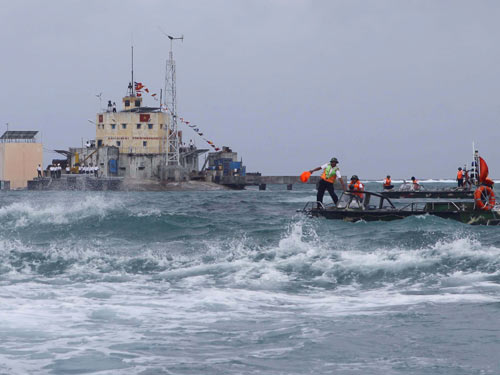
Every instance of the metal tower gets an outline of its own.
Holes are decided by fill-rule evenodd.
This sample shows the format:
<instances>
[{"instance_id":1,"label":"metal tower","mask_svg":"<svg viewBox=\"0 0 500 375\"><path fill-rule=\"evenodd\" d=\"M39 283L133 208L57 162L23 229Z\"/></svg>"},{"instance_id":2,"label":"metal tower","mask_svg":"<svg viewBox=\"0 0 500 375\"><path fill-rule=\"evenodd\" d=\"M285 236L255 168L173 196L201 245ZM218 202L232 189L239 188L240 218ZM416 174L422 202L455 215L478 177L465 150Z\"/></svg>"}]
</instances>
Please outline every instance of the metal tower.
<instances>
[{"instance_id":1,"label":"metal tower","mask_svg":"<svg viewBox=\"0 0 500 375\"><path fill-rule=\"evenodd\" d=\"M166 63L165 90L165 104L170 114L170 122L167 128L166 155L166 165L172 165L179 166L179 142L177 122L177 117L176 84L176 72L175 61L173 57L173 40L179 40L183 41L183 36L179 37L175 37L165 34L170 40L170 47L169 58Z\"/></svg>"}]
</instances>

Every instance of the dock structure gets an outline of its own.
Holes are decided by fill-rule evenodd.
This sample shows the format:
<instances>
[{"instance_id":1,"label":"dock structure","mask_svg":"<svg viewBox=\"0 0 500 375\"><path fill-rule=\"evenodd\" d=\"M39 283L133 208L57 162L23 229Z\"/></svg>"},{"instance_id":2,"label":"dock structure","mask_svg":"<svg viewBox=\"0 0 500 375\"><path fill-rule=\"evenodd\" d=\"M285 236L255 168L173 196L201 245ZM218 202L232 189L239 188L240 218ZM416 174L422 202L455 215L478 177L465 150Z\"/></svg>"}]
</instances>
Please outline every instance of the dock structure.
<instances>
[{"instance_id":1,"label":"dock structure","mask_svg":"<svg viewBox=\"0 0 500 375\"><path fill-rule=\"evenodd\" d=\"M121 190L123 183L123 178L119 177L101 177L97 178L93 176L85 175L74 175L68 174L55 179L48 177L38 178L28 181L27 190L82 190L84 191L89 190L95 191L110 190Z\"/></svg>"}]
</instances>

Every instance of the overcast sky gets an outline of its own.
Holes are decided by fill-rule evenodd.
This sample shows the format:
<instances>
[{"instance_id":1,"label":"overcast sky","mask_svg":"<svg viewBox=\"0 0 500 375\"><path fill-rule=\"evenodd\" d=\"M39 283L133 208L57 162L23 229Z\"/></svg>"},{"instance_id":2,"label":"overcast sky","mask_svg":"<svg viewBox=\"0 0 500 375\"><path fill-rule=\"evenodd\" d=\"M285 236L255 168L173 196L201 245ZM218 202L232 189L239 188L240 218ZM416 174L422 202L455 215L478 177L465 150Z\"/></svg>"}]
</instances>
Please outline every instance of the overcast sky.
<instances>
[{"instance_id":1,"label":"overcast sky","mask_svg":"<svg viewBox=\"0 0 500 375\"><path fill-rule=\"evenodd\" d=\"M318 166L335 156L339 158L342 174L358 174L361 179L383 178L387 173L397 178L435 178L454 177L458 167L471 160L473 140L488 163L493 177L500 177L499 123L500 119L500 1L414 0L375 1L241 0L182 1L128 0L42 1L2 0L0 11L1 78L2 82L0 124L9 123L10 130L41 130L45 150L81 145L81 139L95 139L95 126L86 120L94 120L100 104L95 94L103 91L103 101L114 100L120 107L130 78L130 47L133 40L135 55L135 78L155 92L163 87L165 66L169 45L159 27L169 34L185 36L184 43L175 44L174 55L177 65L178 113L199 127L206 137L219 146L228 145L242 157L248 171L259 171L264 174L293 175ZM182 124L186 142L192 137L200 148L207 144ZM46 163L59 155L45 152ZM145 105L156 105L152 98L145 98Z\"/></svg>"}]
</instances>

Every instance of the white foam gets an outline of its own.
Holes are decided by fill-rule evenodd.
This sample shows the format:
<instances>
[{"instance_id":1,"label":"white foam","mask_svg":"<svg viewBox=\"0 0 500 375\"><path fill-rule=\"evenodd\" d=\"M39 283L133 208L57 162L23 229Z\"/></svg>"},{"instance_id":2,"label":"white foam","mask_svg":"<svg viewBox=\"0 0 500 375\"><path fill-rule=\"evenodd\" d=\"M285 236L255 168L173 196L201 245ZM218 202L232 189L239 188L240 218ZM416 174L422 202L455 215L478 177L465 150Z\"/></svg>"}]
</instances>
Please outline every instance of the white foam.
<instances>
[{"instance_id":1,"label":"white foam","mask_svg":"<svg viewBox=\"0 0 500 375\"><path fill-rule=\"evenodd\" d=\"M0 208L0 218L13 218L15 227L24 227L34 223L64 224L76 221L90 217L104 217L110 210L122 207L122 203L117 199L109 198L99 194L90 194L92 195L77 196L73 199L69 200L61 200L52 198L43 200L27 200L20 202L16 202Z\"/></svg>"}]
</instances>

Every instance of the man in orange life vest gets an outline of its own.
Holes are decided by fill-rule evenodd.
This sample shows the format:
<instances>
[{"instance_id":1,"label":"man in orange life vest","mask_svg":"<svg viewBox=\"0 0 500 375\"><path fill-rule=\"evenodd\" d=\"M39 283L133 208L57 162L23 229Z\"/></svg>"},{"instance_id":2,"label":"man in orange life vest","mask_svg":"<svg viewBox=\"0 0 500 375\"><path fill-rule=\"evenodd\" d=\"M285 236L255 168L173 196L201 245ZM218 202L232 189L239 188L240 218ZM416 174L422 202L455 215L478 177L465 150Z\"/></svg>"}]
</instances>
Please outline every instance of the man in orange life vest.
<instances>
[{"instance_id":1,"label":"man in orange life vest","mask_svg":"<svg viewBox=\"0 0 500 375\"><path fill-rule=\"evenodd\" d=\"M391 176L389 175L388 174L385 180L384 179L383 188L385 190L389 190L394 188L393 184L392 186Z\"/></svg>"},{"instance_id":2,"label":"man in orange life vest","mask_svg":"<svg viewBox=\"0 0 500 375\"><path fill-rule=\"evenodd\" d=\"M309 171L311 173L323 169L322 175L318 185L317 197L317 201L322 203L325 190L327 190L332 198L333 202L337 205L338 198L334 191L334 184L337 178L338 178L345 192L346 188L342 178L338 167L337 166L338 161L335 157L330 160L330 162Z\"/></svg>"},{"instance_id":3,"label":"man in orange life vest","mask_svg":"<svg viewBox=\"0 0 500 375\"><path fill-rule=\"evenodd\" d=\"M353 175L350 182L349 187L349 191L354 192L354 194L362 200L364 196L365 195L361 192L364 191L364 186L359 179L357 175Z\"/></svg>"},{"instance_id":4,"label":"man in orange life vest","mask_svg":"<svg viewBox=\"0 0 500 375\"><path fill-rule=\"evenodd\" d=\"M414 191L420 190L421 186L418 182L414 176L412 176L411 179L412 183L412 187Z\"/></svg>"},{"instance_id":5,"label":"man in orange life vest","mask_svg":"<svg viewBox=\"0 0 500 375\"><path fill-rule=\"evenodd\" d=\"M458 187L463 187L464 183L464 174L461 167L458 168L457 177Z\"/></svg>"}]
</instances>

